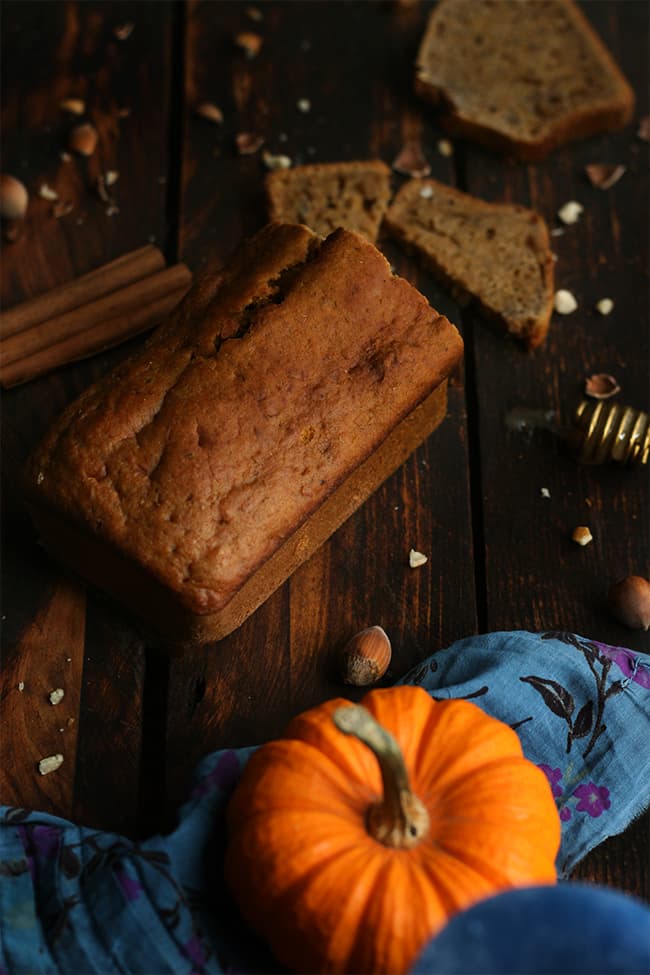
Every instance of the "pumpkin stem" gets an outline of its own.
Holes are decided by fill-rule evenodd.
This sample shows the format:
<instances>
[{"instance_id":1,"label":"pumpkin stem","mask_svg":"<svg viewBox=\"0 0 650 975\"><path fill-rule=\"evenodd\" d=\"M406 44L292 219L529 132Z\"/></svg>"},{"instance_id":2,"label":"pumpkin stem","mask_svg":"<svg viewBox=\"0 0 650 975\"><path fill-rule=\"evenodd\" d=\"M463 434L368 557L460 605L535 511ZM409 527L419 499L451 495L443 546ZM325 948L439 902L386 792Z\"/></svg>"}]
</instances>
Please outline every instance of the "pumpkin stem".
<instances>
[{"instance_id":1,"label":"pumpkin stem","mask_svg":"<svg viewBox=\"0 0 650 975\"><path fill-rule=\"evenodd\" d=\"M411 790L408 774L400 746L394 737L376 721L366 708L356 705L340 707L332 713L332 718L337 728L344 733L355 737L370 748L379 763L383 787L383 796L368 808L367 821L368 832L379 842L389 847L410 848L418 844L429 830L429 815L423 803Z\"/></svg>"}]
</instances>

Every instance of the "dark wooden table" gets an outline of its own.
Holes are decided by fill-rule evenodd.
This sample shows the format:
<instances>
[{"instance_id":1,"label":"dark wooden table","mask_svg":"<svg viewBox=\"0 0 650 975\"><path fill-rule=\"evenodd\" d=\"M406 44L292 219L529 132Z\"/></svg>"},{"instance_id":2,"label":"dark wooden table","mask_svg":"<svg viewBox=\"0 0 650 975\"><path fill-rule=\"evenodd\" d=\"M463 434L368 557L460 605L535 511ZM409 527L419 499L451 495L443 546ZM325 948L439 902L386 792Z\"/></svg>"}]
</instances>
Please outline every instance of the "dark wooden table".
<instances>
[{"instance_id":1,"label":"dark wooden table","mask_svg":"<svg viewBox=\"0 0 650 975\"><path fill-rule=\"evenodd\" d=\"M297 163L379 157L391 163L406 138L418 138L437 178L489 199L533 205L555 226L558 207L575 198L585 207L581 222L555 237L557 285L574 291L580 307L571 317L554 319L546 347L531 355L455 303L407 258L386 243L389 259L460 327L466 343L464 370L453 379L446 422L346 525L230 638L169 660L117 606L47 560L15 493L17 472L27 453L67 402L136 346L139 341L10 391L3 396L2 722L1 801L54 812L94 826L141 836L170 824L197 758L211 749L259 742L279 732L294 713L341 692L335 656L345 640L363 626L380 622L393 638L394 655L389 678L397 678L430 653L465 635L496 629L564 629L647 652L648 636L619 626L605 608L608 584L630 573L649 575L648 470L581 467L549 436L526 437L507 428L505 415L518 406L572 413L589 374L602 371L618 377L624 401L648 410L648 210L647 145L636 138L636 122L620 133L574 144L537 165L516 164L460 141L450 159L438 153L436 115L412 94L412 65L430 3L402 6L380 2L258 2L259 23L246 2L6 2L3 6L3 169L21 178L34 194L22 237L4 250L1 293L4 307L47 290L149 241L159 244L169 261L185 260L193 270L220 265L240 240L265 223L261 155L238 156L233 143L238 131L260 132L269 151L286 153ZM648 4L621 1L584 3L585 11L618 60L638 94L637 119L648 112ZM648 814L586 858L576 875L650 897ZM61 161L69 120L58 109L62 97L83 97L101 136L93 159ZM583 167L590 162L623 163L628 169L618 185L605 192L588 184ZM99 172L116 169L119 214L110 215L92 187ZM35 191L43 181L75 204L69 216L56 220ZM264 37L260 55L249 60L232 43L242 29ZM201 100L217 103L225 116L221 127L196 117L193 109ZM63 767L45 778L37 774L37 759L61 751ZM595 541L583 549L570 540L575 525L590 525ZM407 568L411 546L431 556L417 572ZM605 296L616 302L610 317L597 316L593 305ZM126 41L115 38L113 28L131 20L135 27ZM46 695L58 685L66 689L62 704L52 708Z\"/></svg>"}]
</instances>

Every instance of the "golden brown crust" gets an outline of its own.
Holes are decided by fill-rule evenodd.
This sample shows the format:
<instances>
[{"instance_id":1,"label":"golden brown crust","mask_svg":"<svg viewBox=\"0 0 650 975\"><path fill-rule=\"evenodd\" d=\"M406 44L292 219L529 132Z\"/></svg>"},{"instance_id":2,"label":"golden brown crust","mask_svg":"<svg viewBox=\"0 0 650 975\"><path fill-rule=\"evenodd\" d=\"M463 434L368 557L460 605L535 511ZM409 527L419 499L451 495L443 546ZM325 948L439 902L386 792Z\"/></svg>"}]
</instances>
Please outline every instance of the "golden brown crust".
<instances>
[{"instance_id":1,"label":"golden brown crust","mask_svg":"<svg viewBox=\"0 0 650 975\"><path fill-rule=\"evenodd\" d=\"M634 93L614 60L573 0L511 0L507 3L489 0L439 0L429 19L417 59L415 89L422 98L442 107L441 123L450 134L469 138L526 161L540 160L560 144L624 126L633 117ZM445 51L454 51L454 59L445 64ZM473 39L479 45L475 51L469 51ZM459 54L459 41L466 50Z\"/></svg>"},{"instance_id":2,"label":"golden brown crust","mask_svg":"<svg viewBox=\"0 0 650 975\"><path fill-rule=\"evenodd\" d=\"M554 264L546 223L540 215L519 205L489 203L431 179L409 181L398 192L385 218L386 230L409 251L416 254L436 277L454 290L457 298L473 298L484 315L501 324L511 334L525 341L530 350L543 343L548 331L553 305L554 281Z\"/></svg>"},{"instance_id":3,"label":"golden brown crust","mask_svg":"<svg viewBox=\"0 0 650 975\"><path fill-rule=\"evenodd\" d=\"M404 419L443 382L461 355L462 343L454 327L436 313L410 284L392 275L382 254L356 234L338 231L323 242L303 226L270 225L243 246L217 279L200 281L177 312L136 355L90 389L67 410L31 458L27 473L29 503L56 513L134 562L191 614L218 613L280 547L374 451Z\"/></svg>"}]
</instances>

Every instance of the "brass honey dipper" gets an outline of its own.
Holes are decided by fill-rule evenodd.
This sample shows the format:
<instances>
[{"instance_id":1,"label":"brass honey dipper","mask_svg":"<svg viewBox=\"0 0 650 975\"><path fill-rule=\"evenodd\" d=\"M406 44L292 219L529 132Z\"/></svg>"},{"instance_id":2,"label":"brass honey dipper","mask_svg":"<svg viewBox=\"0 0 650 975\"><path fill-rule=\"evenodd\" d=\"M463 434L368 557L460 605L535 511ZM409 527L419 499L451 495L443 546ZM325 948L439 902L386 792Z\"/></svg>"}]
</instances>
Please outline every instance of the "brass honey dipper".
<instances>
[{"instance_id":1,"label":"brass honey dipper","mask_svg":"<svg viewBox=\"0 0 650 975\"><path fill-rule=\"evenodd\" d=\"M595 465L611 462L629 466L648 465L650 458L650 414L625 405L609 401L583 399L574 412L571 423L567 425L558 423L554 411L544 411L519 407L512 410L506 415L506 427L517 432L548 431L566 442L581 463Z\"/></svg>"},{"instance_id":2,"label":"brass honey dipper","mask_svg":"<svg viewBox=\"0 0 650 975\"><path fill-rule=\"evenodd\" d=\"M580 462L588 464L601 464L611 461L626 465L647 465L650 454L650 414L613 402L583 400L576 409L573 419L573 426L568 435L569 443L577 453Z\"/></svg>"}]
</instances>

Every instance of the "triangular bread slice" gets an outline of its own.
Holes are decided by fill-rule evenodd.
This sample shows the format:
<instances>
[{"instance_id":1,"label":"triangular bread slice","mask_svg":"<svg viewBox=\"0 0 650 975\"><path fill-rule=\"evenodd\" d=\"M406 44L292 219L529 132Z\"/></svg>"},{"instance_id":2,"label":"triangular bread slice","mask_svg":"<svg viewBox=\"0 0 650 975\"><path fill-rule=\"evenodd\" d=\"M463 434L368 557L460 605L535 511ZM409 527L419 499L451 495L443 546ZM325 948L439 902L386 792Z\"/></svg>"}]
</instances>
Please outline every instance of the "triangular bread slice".
<instances>
[{"instance_id":1,"label":"triangular bread slice","mask_svg":"<svg viewBox=\"0 0 650 975\"><path fill-rule=\"evenodd\" d=\"M376 241L380 224L389 202L391 193L390 179L391 171L386 164L378 160L303 165L286 170L276 170L268 174L265 181L270 221L304 224L321 236L326 236L339 227L358 232L372 242Z\"/></svg>"},{"instance_id":2,"label":"triangular bread slice","mask_svg":"<svg viewBox=\"0 0 650 975\"><path fill-rule=\"evenodd\" d=\"M524 160L539 160L555 147L566 142L624 126L632 117L634 106L633 91L596 33L573 0L439 0L430 16L417 56L415 88L419 96L445 107L440 121L451 133L469 137Z\"/></svg>"},{"instance_id":3,"label":"triangular bread slice","mask_svg":"<svg viewBox=\"0 0 650 975\"><path fill-rule=\"evenodd\" d=\"M554 259L550 249L548 229L543 218L533 211L517 205L489 203L432 180L412 179L401 188L386 215L385 228L409 251L418 255L429 270L444 283L451 285L457 299L475 299L484 314L502 324L509 333L525 341L530 349L539 346L546 337L553 306Z\"/></svg>"}]
</instances>

